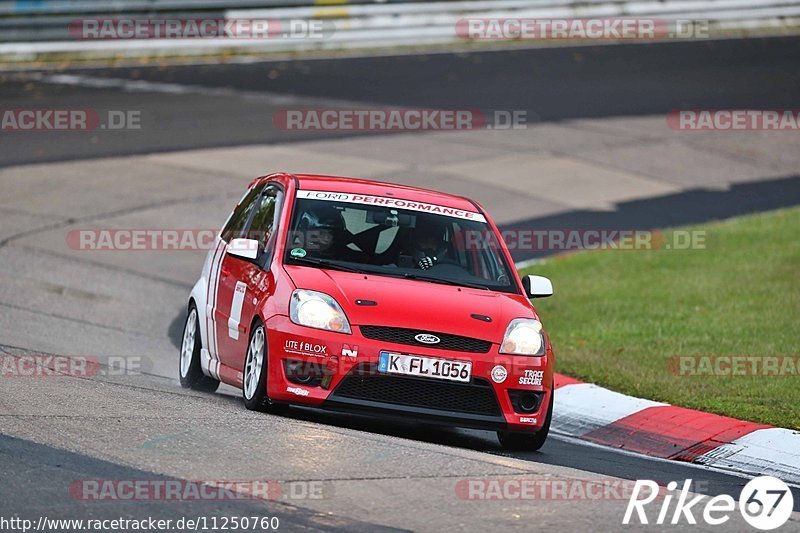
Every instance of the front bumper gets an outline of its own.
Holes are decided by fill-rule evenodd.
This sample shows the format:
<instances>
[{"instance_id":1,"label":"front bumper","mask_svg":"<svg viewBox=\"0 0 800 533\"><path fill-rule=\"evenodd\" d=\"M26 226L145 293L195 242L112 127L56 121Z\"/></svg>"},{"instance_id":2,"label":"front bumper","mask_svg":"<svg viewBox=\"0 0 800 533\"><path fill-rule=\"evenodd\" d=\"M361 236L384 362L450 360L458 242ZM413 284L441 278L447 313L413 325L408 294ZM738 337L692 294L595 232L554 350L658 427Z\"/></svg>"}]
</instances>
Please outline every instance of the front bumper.
<instances>
[{"instance_id":1,"label":"front bumper","mask_svg":"<svg viewBox=\"0 0 800 533\"><path fill-rule=\"evenodd\" d=\"M471 353L367 339L358 326L352 326L353 334L342 334L295 325L285 316L275 316L266 322L269 351L268 391L272 401L296 403L336 410L355 411L407 418L423 419L454 426L522 431L539 431L545 422L545 415L552 397L552 353L549 345L545 356L535 357L502 355L497 353L498 345L493 343L487 353ZM376 371L381 351L472 362L472 375L470 383L466 384L430 378L381 374ZM303 383L298 381L295 367L321 373L322 378ZM537 398L535 409L520 399Z\"/></svg>"}]
</instances>

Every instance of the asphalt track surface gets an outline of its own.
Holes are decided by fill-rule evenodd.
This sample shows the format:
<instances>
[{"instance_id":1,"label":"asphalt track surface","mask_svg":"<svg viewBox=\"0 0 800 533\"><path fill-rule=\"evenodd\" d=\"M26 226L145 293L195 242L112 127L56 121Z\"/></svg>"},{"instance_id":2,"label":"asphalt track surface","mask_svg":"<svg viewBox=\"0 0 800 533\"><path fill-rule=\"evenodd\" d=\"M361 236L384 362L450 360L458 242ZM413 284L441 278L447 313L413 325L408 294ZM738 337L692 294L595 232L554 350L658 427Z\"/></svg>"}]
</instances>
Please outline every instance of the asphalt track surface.
<instances>
[{"instance_id":1,"label":"asphalt track surface","mask_svg":"<svg viewBox=\"0 0 800 533\"><path fill-rule=\"evenodd\" d=\"M70 75L204 88L205 94L182 95L147 91L148 87L129 83L124 90L35 83L28 77L7 73L0 85L0 100L10 107L47 107L137 110L151 127L144 131L119 132L89 140L73 133L29 133L23 138L4 139L0 165L243 144L285 142L343 134L321 132L286 132L273 127L272 115L277 110L296 107L339 108L353 102L359 106L497 110L525 110L530 122L583 118L662 114L678 108L793 108L800 91L800 38L774 38L518 50L499 52L417 55L221 64L69 70Z\"/></svg>"},{"instance_id":2,"label":"asphalt track surface","mask_svg":"<svg viewBox=\"0 0 800 533\"><path fill-rule=\"evenodd\" d=\"M67 380L55 390L14 382L5 386L0 444L0 510L2 515L85 517L273 514L283 518L287 530L378 530L389 522L397 528L403 514L386 510L386 520L358 507L329 509L301 501L292 506L283 502L149 502L93 504L72 499L63 489L76 479L134 479L157 476L207 480L214 473L236 472L236 464L256 470L266 464L284 465L279 479L338 479L337 495L368 498L372 476L388 483L407 475L409 484L425 478L424 460L451 458L453 470L430 466L430 477L508 475L505 457L528 476L587 474L631 479L682 480L690 478L704 485L703 493L738 495L746 479L678 463L651 459L553 436L539 453L507 453L500 448L492 433L388 421L297 408L282 416L249 414L230 391L207 397L178 389L172 372L159 370L147 375L105 381ZM680 107L732 107L793 108L800 91L800 39L770 39L577 48L259 63L75 70L65 73L77 78L77 85L53 84L27 74L7 73L0 84L2 108L38 107L139 109L160 127L92 139L66 132L2 137L1 166L244 144L283 142L330 136L304 133L291 138L271 126L271 113L289 105L345 105L499 109L524 109L539 121L658 114ZM800 186L795 175L781 179L737 186L727 191L693 192L631 203L621 215L576 211L534 219L554 227L629 224L635 219L655 216L664 226L800 204ZM403 512L420 514L403 529L474 529L478 514L509 528L530 529L530 525L505 521L515 512L565 530L614 527L622 519L620 510L605 502L547 514L547 502L522 502L526 511L473 505L463 517L448 516L449 500L439 504ZM183 431L196 432L202 439L177 442L156 462L124 446L142 435L181 435ZM171 95L151 85L106 88L86 86L88 79L107 78L201 87L207 94ZM176 358L184 315L180 298L163 302L171 319L166 335ZM413 501L401 488L376 485L383 495ZM40 347L10 345L2 351L17 354ZM71 334L90 335L76 315ZM177 367L174 360L158 360L152 365L160 369ZM478 470L462 467L460 461L490 465ZM357 472L362 457L370 457L361 480ZM326 435L332 447L316 446L314 439ZM340 455L337 438L355 451ZM86 412L61 412L72 403ZM187 457L210 467L183 465ZM107 346L108 353L123 353L121 346ZM800 510L800 491L795 490L795 511ZM174 284L172 292L188 291L186 285ZM223 443L210 451L204 440ZM349 489L346 481L363 485L362 489ZM135 325L120 324L121 333Z\"/></svg>"}]
</instances>

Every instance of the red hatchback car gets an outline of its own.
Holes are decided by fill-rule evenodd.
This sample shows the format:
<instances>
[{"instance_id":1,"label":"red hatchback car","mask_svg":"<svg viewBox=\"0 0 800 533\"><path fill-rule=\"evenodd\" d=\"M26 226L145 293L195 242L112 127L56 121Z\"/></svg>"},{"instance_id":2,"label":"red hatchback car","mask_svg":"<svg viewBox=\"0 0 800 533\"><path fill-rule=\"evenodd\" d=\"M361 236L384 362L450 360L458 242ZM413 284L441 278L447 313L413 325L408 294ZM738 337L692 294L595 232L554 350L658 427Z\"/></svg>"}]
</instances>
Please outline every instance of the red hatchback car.
<instances>
[{"instance_id":1,"label":"red hatchback car","mask_svg":"<svg viewBox=\"0 0 800 533\"><path fill-rule=\"evenodd\" d=\"M503 446L538 450L547 437L553 410L553 351L529 298L551 296L553 287L548 279L532 275L520 279L497 228L480 205L466 198L395 184L327 176L276 174L254 180L227 220L205 262L201 276L191 293L180 355L180 379L182 386L213 392L221 381L241 389L247 409L274 410L293 404L429 420L452 425L496 430Z\"/></svg>"}]
</instances>

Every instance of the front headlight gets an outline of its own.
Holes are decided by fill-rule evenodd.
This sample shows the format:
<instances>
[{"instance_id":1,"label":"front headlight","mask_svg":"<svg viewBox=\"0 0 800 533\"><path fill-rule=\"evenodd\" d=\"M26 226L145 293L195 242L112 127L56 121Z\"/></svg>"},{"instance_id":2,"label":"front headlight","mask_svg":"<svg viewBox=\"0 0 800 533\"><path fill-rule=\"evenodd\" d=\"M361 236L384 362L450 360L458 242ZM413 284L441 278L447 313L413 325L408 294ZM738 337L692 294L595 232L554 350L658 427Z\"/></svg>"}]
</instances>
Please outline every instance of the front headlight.
<instances>
[{"instance_id":1,"label":"front headlight","mask_svg":"<svg viewBox=\"0 0 800 533\"><path fill-rule=\"evenodd\" d=\"M498 353L519 355L538 356L544 355L546 348L544 336L541 323L534 319L518 318L512 320L509 324L499 351Z\"/></svg>"},{"instance_id":2,"label":"front headlight","mask_svg":"<svg viewBox=\"0 0 800 533\"><path fill-rule=\"evenodd\" d=\"M350 334L351 329L345 313L335 299L328 295L317 291L298 289L293 292L290 302L290 320L296 324L309 327Z\"/></svg>"}]
</instances>

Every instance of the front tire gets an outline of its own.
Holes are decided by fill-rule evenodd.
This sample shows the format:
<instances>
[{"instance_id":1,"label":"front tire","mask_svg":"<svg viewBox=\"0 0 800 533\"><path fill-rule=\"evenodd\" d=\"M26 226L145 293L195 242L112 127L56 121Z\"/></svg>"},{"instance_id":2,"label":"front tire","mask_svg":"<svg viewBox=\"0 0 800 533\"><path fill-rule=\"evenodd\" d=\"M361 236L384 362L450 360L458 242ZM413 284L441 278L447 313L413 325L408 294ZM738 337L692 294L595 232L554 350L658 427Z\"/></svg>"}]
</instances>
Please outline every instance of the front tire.
<instances>
[{"instance_id":1,"label":"front tire","mask_svg":"<svg viewBox=\"0 0 800 533\"><path fill-rule=\"evenodd\" d=\"M551 423L554 400L554 388L551 388L551 396L544 425L540 430L534 433L530 433L501 431L497 432L498 439L503 447L510 450L527 451L538 451L544 444L548 436Z\"/></svg>"},{"instance_id":2,"label":"front tire","mask_svg":"<svg viewBox=\"0 0 800 533\"><path fill-rule=\"evenodd\" d=\"M268 360L265 326L257 319L251 331L243 373L243 384L242 391L245 407L249 410L268 412L278 412L286 409L287 405L273 403L269 398L267 388Z\"/></svg>"},{"instance_id":3,"label":"front tire","mask_svg":"<svg viewBox=\"0 0 800 533\"><path fill-rule=\"evenodd\" d=\"M220 382L204 374L201 368L201 349L199 321L195 304L191 302L184 330L179 361L179 374L181 387L206 392L215 392L219 386Z\"/></svg>"}]
</instances>

